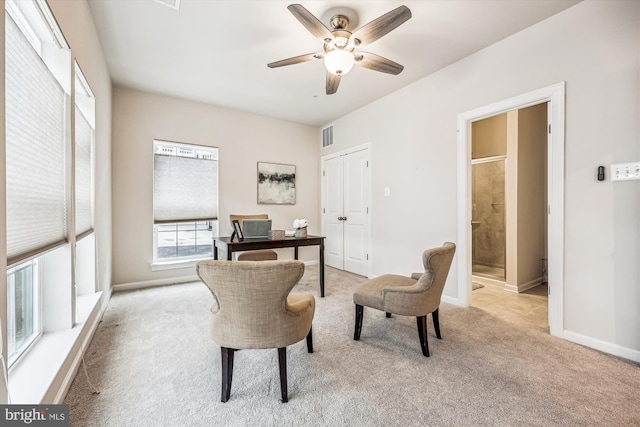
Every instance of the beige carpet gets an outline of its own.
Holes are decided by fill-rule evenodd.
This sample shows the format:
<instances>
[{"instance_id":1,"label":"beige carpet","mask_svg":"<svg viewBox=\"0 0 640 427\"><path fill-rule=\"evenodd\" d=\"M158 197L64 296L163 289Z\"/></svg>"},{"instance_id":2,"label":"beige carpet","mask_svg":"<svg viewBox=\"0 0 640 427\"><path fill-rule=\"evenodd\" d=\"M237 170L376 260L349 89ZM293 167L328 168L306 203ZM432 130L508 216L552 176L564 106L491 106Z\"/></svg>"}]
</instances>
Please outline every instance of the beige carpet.
<instances>
[{"instance_id":1,"label":"beige carpet","mask_svg":"<svg viewBox=\"0 0 640 427\"><path fill-rule=\"evenodd\" d=\"M311 265L296 290L316 294L317 308L313 326L315 354L307 354L304 341L288 348L289 403L281 404L276 350L244 350L237 352L231 397L227 404L220 403L220 348L209 339L208 311L213 297L202 283L178 285L114 294L85 358L91 382L101 391L93 394L81 369L67 396L72 426L634 426L640 425L640 366L551 336L522 322L505 321L477 308L462 309L443 303L439 312L443 340L436 340L429 317L430 359L421 355L414 318L394 316L388 320L383 313L365 308L361 342L353 341L354 307L351 298L353 288L364 278L327 268L326 298L318 298L317 269Z\"/></svg>"}]
</instances>

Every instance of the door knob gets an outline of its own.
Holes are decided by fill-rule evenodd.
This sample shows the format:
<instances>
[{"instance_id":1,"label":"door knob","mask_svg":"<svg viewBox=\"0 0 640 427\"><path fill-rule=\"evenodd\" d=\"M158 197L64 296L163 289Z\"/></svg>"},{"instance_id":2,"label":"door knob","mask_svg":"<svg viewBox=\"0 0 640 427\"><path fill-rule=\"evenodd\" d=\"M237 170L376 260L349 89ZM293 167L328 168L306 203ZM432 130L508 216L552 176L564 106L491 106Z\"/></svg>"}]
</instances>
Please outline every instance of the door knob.
<instances>
[{"instance_id":1,"label":"door knob","mask_svg":"<svg viewBox=\"0 0 640 427\"><path fill-rule=\"evenodd\" d=\"M344 217L338 217L337 219L340 221L344 220Z\"/></svg>"}]
</instances>

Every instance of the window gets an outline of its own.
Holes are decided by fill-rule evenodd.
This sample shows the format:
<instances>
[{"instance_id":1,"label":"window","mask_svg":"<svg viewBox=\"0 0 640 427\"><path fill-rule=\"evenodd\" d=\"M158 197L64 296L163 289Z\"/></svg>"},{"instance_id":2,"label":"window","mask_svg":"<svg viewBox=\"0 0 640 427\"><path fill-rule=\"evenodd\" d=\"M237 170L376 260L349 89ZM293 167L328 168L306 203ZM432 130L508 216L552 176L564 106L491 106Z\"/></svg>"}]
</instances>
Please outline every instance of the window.
<instances>
[{"instance_id":1,"label":"window","mask_svg":"<svg viewBox=\"0 0 640 427\"><path fill-rule=\"evenodd\" d=\"M95 99L84 77L80 67L76 63L75 72L75 190L76 235L79 240L87 234L93 232L94 190L93 161L95 124Z\"/></svg>"},{"instance_id":2,"label":"window","mask_svg":"<svg viewBox=\"0 0 640 427\"><path fill-rule=\"evenodd\" d=\"M154 262L164 262L212 257L212 236L217 235L218 195L218 148L199 146L155 140L154 148Z\"/></svg>"},{"instance_id":3,"label":"window","mask_svg":"<svg viewBox=\"0 0 640 427\"><path fill-rule=\"evenodd\" d=\"M95 237L93 233L94 221L94 181L95 98L77 62L75 68L75 197L76 269L75 274L76 296L92 294L96 291ZM79 317L83 317L79 312Z\"/></svg>"},{"instance_id":4,"label":"window","mask_svg":"<svg viewBox=\"0 0 640 427\"><path fill-rule=\"evenodd\" d=\"M68 48L44 2L6 0L5 5L5 81L7 240L7 347L10 367L42 333L45 328L40 319L49 318L49 313L44 313L42 303L45 285L50 292L57 293L71 288L71 281L51 269L45 282L43 270L44 258L50 254L64 254L55 260L71 263L70 254L63 248L68 248L69 187L70 179L68 168L71 136L68 131L71 114L70 108L71 62ZM49 324L48 330L55 329Z\"/></svg>"},{"instance_id":5,"label":"window","mask_svg":"<svg viewBox=\"0 0 640 427\"><path fill-rule=\"evenodd\" d=\"M8 319L7 332L9 365L11 365L41 333L40 319L37 301L40 295L37 268L37 261L30 261L8 270L7 278L8 300Z\"/></svg>"}]
</instances>

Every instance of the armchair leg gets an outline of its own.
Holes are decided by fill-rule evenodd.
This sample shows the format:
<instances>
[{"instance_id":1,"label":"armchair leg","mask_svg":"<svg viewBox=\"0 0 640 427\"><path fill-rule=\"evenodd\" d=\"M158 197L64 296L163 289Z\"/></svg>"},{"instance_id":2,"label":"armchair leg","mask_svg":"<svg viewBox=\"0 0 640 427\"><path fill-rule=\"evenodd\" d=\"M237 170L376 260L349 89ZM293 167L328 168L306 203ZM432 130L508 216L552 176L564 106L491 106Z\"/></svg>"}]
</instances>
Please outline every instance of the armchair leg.
<instances>
[{"instance_id":1,"label":"armchair leg","mask_svg":"<svg viewBox=\"0 0 640 427\"><path fill-rule=\"evenodd\" d=\"M440 331L439 322L439 308L432 313L432 317L436 336L438 339L442 339Z\"/></svg>"},{"instance_id":2,"label":"armchair leg","mask_svg":"<svg viewBox=\"0 0 640 427\"><path fill-rule=\"evenodd\" d=\"M386 318L391 318L391 313L390 312L386 312Z\"/></svg>"},{"instance_id":3,"label":"armchair leg","mask_svg":"<svg viewBox=\"0 0 640 427\"><path fill-rule=\"evenodd\" d=\"M419 316L416 318L417 320L418 333L419 335L422 353L425 357L429 357L429 353L427 337L427 328L426 315L424 316Z\"/></svg>"},{"instance_id":4,"label":"armchair leg","mask_svg":"<svg viewBox=\"0 0 640 427\"><path fill-rule=\"evenodd\" d=\"M223 403L228 401L230 397L231 386L232 382L233 367L234 355L234 349L223 347L221 347L222 369L222 380L221 401Z\"/></svg>"},{"instance_id":5,"label":"armchair leg","mask_svg":"<svg viewBox=\"0 0 640 427\"><path fill-rule=\"evenodd\" d=\"M355 307L355 323L354 336L354 340L359 340L360 338L362 326L363 318L363 306L361 305L356 304Z\"/></svg>"},{"instance_id":6,"label":"armchair leg","mask_svg":"<svg viewBox=\"0 0 640 427\"><path fill-rule=\"evenodd\" d=\"M284 403L288 402L287 374L286 363L286 347L282 347L278 349L279 369L280 375L281 393L282 401Z\"/></svg>"},{"instance_id":7,"label":"armchair leg","mask_svg":"<svg viewBox=\"0 0 640 427\"><path fill-rule=\"evenodd\" d=\"M312 332L312 328L310 328L310 330L306 338L306 342L308 351L308 353L313 353L313 347Z\"/></svg>"}]
</instances>

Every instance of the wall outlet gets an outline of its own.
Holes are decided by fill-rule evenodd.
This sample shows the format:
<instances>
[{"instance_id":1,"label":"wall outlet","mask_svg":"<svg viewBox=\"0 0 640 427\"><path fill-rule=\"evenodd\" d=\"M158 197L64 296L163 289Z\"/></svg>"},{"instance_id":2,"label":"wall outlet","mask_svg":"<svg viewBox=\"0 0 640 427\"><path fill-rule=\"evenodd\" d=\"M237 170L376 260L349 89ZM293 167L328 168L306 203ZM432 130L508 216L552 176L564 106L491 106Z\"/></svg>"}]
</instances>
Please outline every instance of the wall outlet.
<instances>
[{"instance_id":1,"label":"wall outlet","mask_svg":"<svg viewBox=\"0 0 640 427\"><path fill-rule=\"evenodd\" d=\"M611 180L614 181L640 180L640 162L630 162L632 163L611 164Z\"/></svg>"}]
</instances>

